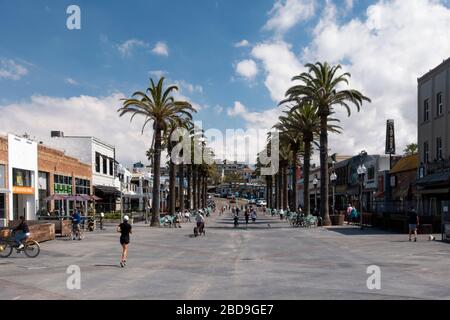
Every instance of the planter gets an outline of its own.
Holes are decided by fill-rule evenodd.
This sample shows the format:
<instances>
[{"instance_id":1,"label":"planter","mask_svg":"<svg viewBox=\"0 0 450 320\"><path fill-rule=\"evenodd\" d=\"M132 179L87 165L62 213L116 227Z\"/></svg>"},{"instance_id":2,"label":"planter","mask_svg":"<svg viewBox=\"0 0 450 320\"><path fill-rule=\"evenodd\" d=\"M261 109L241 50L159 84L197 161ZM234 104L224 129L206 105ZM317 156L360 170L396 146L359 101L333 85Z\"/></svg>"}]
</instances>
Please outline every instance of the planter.
<instances>
[{"instance_id":1,"label":"planter","mask_svg":"<svg viewBox=\"0 0 450 320\"><path fill-rule=\"evenodd\" d=\"M330 218L332 225L336 225L340 226L344 225L345 217L345 215L340 214L338 215L330 215Z\"/></svg>"}]
</instances>

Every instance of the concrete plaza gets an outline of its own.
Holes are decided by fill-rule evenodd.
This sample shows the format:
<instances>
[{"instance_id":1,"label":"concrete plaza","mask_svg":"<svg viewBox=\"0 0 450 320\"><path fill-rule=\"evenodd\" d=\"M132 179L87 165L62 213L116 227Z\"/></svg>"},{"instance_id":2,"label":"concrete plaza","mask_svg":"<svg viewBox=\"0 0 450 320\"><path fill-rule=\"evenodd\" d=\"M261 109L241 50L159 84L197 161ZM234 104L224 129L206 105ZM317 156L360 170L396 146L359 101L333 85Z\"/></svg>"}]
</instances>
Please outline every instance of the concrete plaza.
<instances>
[{"instance_id":1,"label":"concrete plaza","mask_svg":"<svg viewBox=\"0 0 450 320\"><path fill-rule=\"evenodd\" d=\"M195 300L212 299L353 299L450 299L450 245L436 241L428 241L425 235L419 236L419 241L410 243L406 235L393 234L375 230L360 230L354 227L303 229L290 228L288 224L259 213L258 221L254 224L250 223L247 229L241 224L238 229L234 229L231 215L209 217L207 222L206 237L192 238L193 223L184 223L181 229L163 228L150 228L143 224L135 224L127 267L123 269L118 266L121 251L118 235L111 224L106 230L88 233L84 241L74 241L62 239L42 244L41 255L35 260L13 253L12 257L0 261L0 299L191 299ZM81 290L67 290L66 281L69 276L66 272L69 265L78 265L81 270ZM368 268L371 264L381 267L381 290L369 290L366 285Z\"/></svg>"}]
</instances>

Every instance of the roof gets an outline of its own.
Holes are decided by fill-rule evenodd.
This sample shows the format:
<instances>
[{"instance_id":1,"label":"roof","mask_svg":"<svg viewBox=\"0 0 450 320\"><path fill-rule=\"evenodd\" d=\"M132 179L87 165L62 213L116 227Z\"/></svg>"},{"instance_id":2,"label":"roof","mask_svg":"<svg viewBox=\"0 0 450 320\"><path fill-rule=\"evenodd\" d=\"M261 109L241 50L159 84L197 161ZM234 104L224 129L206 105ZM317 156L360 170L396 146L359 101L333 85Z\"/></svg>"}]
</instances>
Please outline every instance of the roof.
<instances>
[{"instance_id":1,"label":"roof","mask_svg":"<svg viewBox=\"0 0 450 320\"><path fill-rule=\"evenodd\" d=\"M418 78L418 82L419 84L429 79L446 68L450 66L450 58L448 58L443 61L443 62L420 77Z\"/></svg>"},{"instance_id":2,"label":"roof","mask_svg":"<svg viewBox=\"0 0 450 320\"><path fill-rule=\"evenodd\" d=\"M391 170L390 173L393 174L408 171L416 171L419 165L419 154L414 154L416 155L406 156L402 158L398 161L397 162Z\"/></svg>"},{"instance_id":3,"label":"roof","mask_svg":"<svg viewBox=\"0 0 450 320\"><path fill-rule=\"evenodd\" d=\"M417 184L421 186L429 186L446 185L450 184L450 171L445 171L447 172L441 172L428 175L422 178L417 181Z\"/></svg>"}]
</instances>

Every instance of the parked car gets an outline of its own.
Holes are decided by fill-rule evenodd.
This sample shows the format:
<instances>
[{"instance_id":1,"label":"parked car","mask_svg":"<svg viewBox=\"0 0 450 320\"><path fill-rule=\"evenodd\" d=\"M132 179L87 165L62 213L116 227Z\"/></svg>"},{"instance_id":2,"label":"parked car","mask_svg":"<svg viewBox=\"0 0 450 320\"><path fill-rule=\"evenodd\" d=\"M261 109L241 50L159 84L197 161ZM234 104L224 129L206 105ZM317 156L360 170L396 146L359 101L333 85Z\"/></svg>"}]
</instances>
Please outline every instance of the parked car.
<instances>
[{"instance_id":1,"label":"parked car","mask_svg":"<svg viewBox=\"0 0 450 320\"><path fill-rule=\"evenodd\" d=\"M256 205L257 203L256 204L256 199L250 199L249 202L250 205Z\"/></svg>"},{"instance_id":2,"label":"parked car","mask_svg":"<svg viewBox=\"0 0 450 320\"><path fill-rule=\"evenodd\" d=\"M267 204L266 200L261 199L257 201L256 205L259 207L267 206Z\"/></svg>"}]
</instances>

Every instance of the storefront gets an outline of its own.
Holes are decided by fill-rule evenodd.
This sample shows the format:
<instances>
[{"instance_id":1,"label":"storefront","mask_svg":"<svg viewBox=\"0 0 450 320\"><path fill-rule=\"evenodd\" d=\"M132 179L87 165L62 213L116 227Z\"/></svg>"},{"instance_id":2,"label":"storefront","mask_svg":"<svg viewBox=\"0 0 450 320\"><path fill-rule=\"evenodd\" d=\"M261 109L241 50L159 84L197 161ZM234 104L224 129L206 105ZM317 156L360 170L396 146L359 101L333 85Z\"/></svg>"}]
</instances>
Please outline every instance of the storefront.
<instances>
[{"instance_id":1,"label":"storefront","mask_svg":"<svg viewBox=\"0 0 450 320\"><path fill-rule=\"evenodd\" d=\"M0 164L0 227L2 227L6 225L7 213L7 199L9 192L10 191L6 188L7 184L6 175L7 170L5 165Z\"/></svg>"},{"instance_id":2,"label":"storefront","mask_svg":"<svg viewBox=\"0 0 450 320\"><path fill-rule=\"evenodd\" d=\"M37 143L30 140L10 134L8 137L8 149L9 181L12 191L9 195L9 211L8 220L17 220L20 216L24 216L28 220L35 220L38 204L37 169Z\"/></svg>"}]
</instances>

